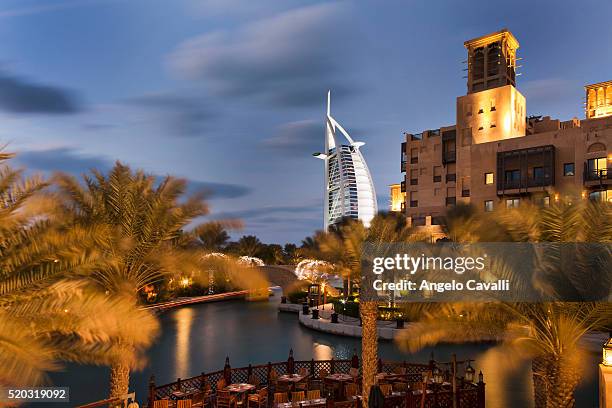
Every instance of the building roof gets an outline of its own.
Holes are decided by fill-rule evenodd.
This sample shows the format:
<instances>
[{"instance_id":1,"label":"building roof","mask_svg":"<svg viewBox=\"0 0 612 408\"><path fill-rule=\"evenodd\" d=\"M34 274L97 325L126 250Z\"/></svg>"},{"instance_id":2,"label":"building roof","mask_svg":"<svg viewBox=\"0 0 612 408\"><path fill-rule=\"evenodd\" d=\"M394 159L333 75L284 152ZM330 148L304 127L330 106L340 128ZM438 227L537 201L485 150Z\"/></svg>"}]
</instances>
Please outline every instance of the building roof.
<instances>
[{"instance_id":1,"label":"building roof","mask_svg":"<svg viewBox=\"0 0 612 408\"><path fill-rule=\"evenodd\" d=\"M488 44L506 38L511 48L515 49L519 49L519 42L514 36L507 28L504 28L499 31L481 36L464 42L464 46L467 48L476 47Z\"/></svg>"},{"instance_id":2,"label":"building roof","mask_svg":"<svg viewBox=\"0 0 612 408\"><path fill-rule=\"evenodd\" d=\"M612 80L610 81L605 81L597 83L585 85L585 89L594 89L602 87L612 86Z\"/></svg>"}]
</instances>

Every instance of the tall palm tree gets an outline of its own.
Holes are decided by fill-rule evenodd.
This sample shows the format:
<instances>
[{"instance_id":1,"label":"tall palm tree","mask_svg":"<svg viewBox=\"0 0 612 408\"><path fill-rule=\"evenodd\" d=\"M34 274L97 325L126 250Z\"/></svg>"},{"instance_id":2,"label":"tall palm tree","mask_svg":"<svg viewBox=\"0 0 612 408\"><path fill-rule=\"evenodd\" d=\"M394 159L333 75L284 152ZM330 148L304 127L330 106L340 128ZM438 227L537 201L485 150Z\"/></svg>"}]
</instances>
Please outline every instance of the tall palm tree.
<instances>
[{"instance_id":1,"label":"tall palm tree","mask_svg":"<svg viewBox=\"0 0 612 408\"><path fill-rule=\"evenodd\" d=\"M44 383L46 372L59 369L62 360L102 365L110 359L114 349L113 344L125 333L131 333L138 349L151 340L139 338L140 329L133 325L134 317L152 331L157 329L156 323L131 305L117 299L113 300L76 276L89 269L96 259L95 242L91 240L92 234L80 228L65 229L60 222L53 200L43 190L47 183L37 177L23 178L22 172L3 166L0 170L0 386L30 386ZM0 153L0 162L10 158L12 154Z\"/></svg>"},{"instance_id":2,"label":"tall palm tree","mask_svg":"<svg viewBox=\"0 0 612 408\"><path fill-rule=\"evenodd\" d=\"M104 232L97 237L102 258L87 277L112 295L136 306L138 292L146 286L161 281L166 276L178 273L188 275L200 269L199 258L194 252L178 246L175 239L183 228L196 217L206 214L208 208L200 195L183 198L186 188L186 181L168 177L158 183L155 178L140 171L134 172L127 166L118 162L107 176L94 170L92 176L84 176L82 185L72 176L60 174L55 177L63 203L64 212L72 225L90 228L95 227ZM123 395L128 392L130 370L135 367L139 339L134 337L128 332L115 344L116 358L111 362L110 397ZM141 334L151 337L155 335L154 331L145 332L145 325Z\"/></svg>"},{"instance_id":3,"label":"tall palm tree","mask_svg":"<svg viewBox=\"0 0 612 408\"><path fill-rule=\"evenodd\" d=\"M368 406L369 392L371 387L375 382L377 372L378 350L378 335L377 328L378 306L379 302L372 286L371 274L362 274L362 257L365 251L373 251L379 254L387 252L391 249L388 244L421 241L426 238L408 226L404 217L393 214L381 214L374 217L369 228L367 230L360 221L352 220L346 220L341 224L327 233L317 233L316 240L319 257L333 264L335 271L339 271L347 280L352 278L360 283L360 290L359 307L362 324L362 378L363 404L364 408Z\"/></svg>"},{"instance_id":4,"label":"tall palm tree","mask_svg":"<svg viewBox=\"0 0 612 408\"><path fill-rule=\"evenodd\" d=\"M410 352L443 341L458 342L497 339L505 346L532 359L535 404L537 408L574 407L574 390L581 377L580 362L583 351L578 339L591 330L608 330L612 325L612 308L609 303L562 301L568 296L575 300L588 299L595 290L608 295L612 286L608 271L611 257L609 245L580 245L574 243L612 243L612 205L581 200L573 202L558 202L546 209L532 206L497 213L493 216L474 212L462 212L461 217L450 217L448 224L450 237L459 242L488 242L492 240L530 242L547 242L545 250L534 247L534 284L542 292L550 297L553 301L538 303L471 303L435 305L425 308L418 323L412 325L396 340ZM570 263L564 258L565 243L570 243L574 253ZM585 287L593 279L584 279L595 276L601 288Z\"/></svg>"}]
</instances>

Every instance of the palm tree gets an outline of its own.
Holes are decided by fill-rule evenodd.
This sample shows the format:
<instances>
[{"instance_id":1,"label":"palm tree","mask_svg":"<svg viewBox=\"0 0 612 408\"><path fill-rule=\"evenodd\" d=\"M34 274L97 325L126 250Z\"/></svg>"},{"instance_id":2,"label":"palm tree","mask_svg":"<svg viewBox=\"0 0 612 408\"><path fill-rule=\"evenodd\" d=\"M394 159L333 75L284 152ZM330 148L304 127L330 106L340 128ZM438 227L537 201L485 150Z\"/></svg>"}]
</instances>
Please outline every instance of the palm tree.
<instances>
[{"instance_id":1,"label":"palm tree","mask_svg":"<svg viewBox=\"0 0 612 408\"><path fill-rule=\"evenodd\" d=\"M235 249L238 254L244 256L258 257L263 249L263 245L261 241L255 236L251 235L245 235L240 238L236 244Z\"/></svg>"},{"instance_id":2,"label":"palm tree","mask_svg":"<svg viewBox=\"0 0 612 408\"><path fill-rule=\"evenodd\" d=\"M229 229L238 229L242 227L242 223L236 220L222 220L218 221L211 221L200 225L194 230L194 234L199 241L203 249L211 251L220 251L224 249L230 240L230 236L227 231Z\"/></svg>"},{"instance_id":3,"label":"palm tree","mask_svg":"<svg viewBox=\"0 0 612 408\"><path fill-rule=\"evenodd\" d=\"M331 263L339 273L348 280L352 279L361 282L360 289L359 307L362 324L362 374L363 406L367 408L370 388L374 384L377 372L378 348L378 335L377 328L378 306L379 302L372 286L371 274L365 274L362 278L362 256L365 250L374 251L378 254L388 252L391 248L386 244L421 241L426 237L416 233L414 229L407 226L405 217L380 213L372 220L370 226L367 230L360 221L352 220L347 220L327 233L317 233L316 242L319 253L318 257Z\"/></svg>"},{"instance_id":4,"label":"palm tree","mask_svg":"<svg viewBox=\"0 0 612 408\"><path fill-rule=\"evenodd\" d=\"M49 195L42 192L47 183L37 177L23 178L22 172L3 166L0 170L0 386L30 386L44 383L46 372L59 369L61 360L102 365L112 357L114 343L126 332L134 337L137 350L149 343L150 339L139 338L140 327L133 325L135 319L144 324L145 332L157 330L156 322L129 304L118 299L111 299L76 276L87 271L96 259L95 242L91 240L92 234L80 228L65 229L57 219L58 213ZM0 162L10 158L12 154L0 153Z\"/></svg>"},{"instance_id":5,"label":"palm tree","mask_svg":"<svg viewBox=\"0 0 612 408\"><path fill-rule=\"evenodd\" d=\"M175 239L183 228L196 217L206 214L208 208L199 194L183 199L187 182L169 176L157 183L155 178L140 171L132 172L129 167L118 162L107 176L94 170L92 177L84 175L84 184L80 184L74 177L63 174L55 176L66 216L70 218L71 225L98 229L103 232L97 238L102 258L87 277L113 296L136 306L138 292L146 286L161 281L165 277L177 273L188 275L200 269L199 257L193 252L178 246ZM129 331L115 345L115 358L111 364L110 396L115 397L128 393L130 369L137 368L134 364L138 350L139 337L133 337ZM140 334L151 338L156 334L145 325Z\"/></svg>"},{"instance_id":6,"label":"palm tree","mask_svg":"<svg viewBox=\"0 0 612 408\"><path fill-rule=\"evenodd\" d=\"M584 351L579 341L582 336L591 330L608 330L612 325L612 308L609 303L562 301L568 296L577 300L588 300L595 290L604 295L609 294L612 286L607 272L610 262L610 246L585 246L574 243L612 242L612 205L579 200L572 202L559 202L546 209L530 206L496 213L493 219L490 215L462 211L460 217L451 216L448 223L449 233L453 240L461 242L488 242L492 239L528 242L547 242L545 250L534 247L534 283L538 289L551 297L553 301L538 303L478 303L444 304L421 308L421 320L407 329L397 340L401 346L411 351L443 341L459 342L498 339L505 346L532 359L535 406L539 408L574 407L574 391L581 377L579 362ZM566 261L563 243L569 243L575 251L570 263ZM602 288L585 287L594 279L584 279L595 276Z\"/></svg>"}]
</instances>

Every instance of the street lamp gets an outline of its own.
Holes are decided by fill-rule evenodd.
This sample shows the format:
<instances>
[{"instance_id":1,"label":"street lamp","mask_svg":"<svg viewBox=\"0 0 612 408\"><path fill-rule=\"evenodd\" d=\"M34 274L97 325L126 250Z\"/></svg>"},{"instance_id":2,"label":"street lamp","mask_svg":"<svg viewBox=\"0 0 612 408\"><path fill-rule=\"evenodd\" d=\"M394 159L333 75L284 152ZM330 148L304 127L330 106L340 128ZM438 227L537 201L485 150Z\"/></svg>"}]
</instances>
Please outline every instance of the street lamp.
<instances>
[{"instance_id":1,"label":"street lamp","mask_svg":"<svg viewBox=\"0 0 612 408\"><path fill-rule=\"evenodd\" d=\"M475 369L473 368L469 362L465 370L465 380L470 383L474 382L475 373Z\"/></svg>"},{"instance_id":2,"label":"street lamp","mask_svg":"<svg viewBox=\"0 0 612 408\"><path fill-rule=\"evenodd\" d=\"M603 354L602 363L603 365L608 367L612 367L612 336L609 337L609 338L603 346Z\"/></svg>"}]
</instances>

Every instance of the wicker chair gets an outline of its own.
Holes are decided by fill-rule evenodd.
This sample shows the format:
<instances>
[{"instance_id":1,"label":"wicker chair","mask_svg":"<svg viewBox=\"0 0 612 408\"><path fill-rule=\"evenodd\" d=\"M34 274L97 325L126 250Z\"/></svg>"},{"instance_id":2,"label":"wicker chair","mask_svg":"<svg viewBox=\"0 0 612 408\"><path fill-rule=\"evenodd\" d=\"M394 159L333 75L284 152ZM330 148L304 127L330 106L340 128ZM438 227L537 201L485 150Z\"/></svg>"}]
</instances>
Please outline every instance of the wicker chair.
<instances>
[{"instance_id":1,"label":"wicker chair","mask_svg":"<svg viewBox=\"0 0 612 408\"><path fill-rule=\"evenodd\" d=\"M309 372L307 368L303 367L298 370L298 374L301 376L308 376L309 374Z\"/></svg>"},{"instance_id":2,"label":"wicker chair","mask_svg":"<svg viewBox=\"0 0 612 408\"><path fill-rule=\"evenodd\" d=\"M169 408L169 400L165 399L161 400L155 400L153 406L155 408Z\"/></svg>"},{"instance_id":3,"label":"wicker chair","mask_svg":"<svg viewBox=\"0 0 612 408\"><path fill-rule=\"evenodd\" d=\"M287 403L288 401L288 394L286 393L275 393L274 396L274 404Z\"/></svg>"},{"instance_id":4,"label":"wicker chair","mask_svg":"<svg viewBox=\"0 0 612 408\"><path fill-rule=\"evenodd\" d=\"M231 395L229 391L218 390L216 394L216 408L237 408L237 401L235 397Z\"/></svg>"},{"instance_id":5,"label":"wicker chair","mask_svg":"<svg viewBox=\"0 0 612 408\"><path fill-rule=\"evenodd\" d=\"M355 378L359 376L359 369L352 367L354 368L350 368L349 372L349 376L350 375Z\"/></svg>"},{"instance_id":6,"label":"wicker chair","mask_svg":"<svg viewBox=\"0 0 612 408\"><path fill-rule=\"evenodd\" d=\"M306 392L302 391L291 392L291 399L292 403L294 403L300 401L304 401L305 399L305 393Z\"/></svg>"},{"instance_id":7,"label":"wicker chair","mask_svg":"<svg viewBox=\"0 0 612 408\"><path fill-rule=\"evenodd\" d=\"M350 399L358 394L358 387L356 383L347 383L345 386L345 395L347 399Z\"/></svg>"},{"instance_id":8,"label":"wicker chair","mask_svg":"<svg viewBox=\"0 0 612 408\"><path fill-rule=\"evenodd\" d=\"M379 386L384 396L388 396L392 394L392 385L390 384L380 384Z\"/></svg>"},{"instance_id":9,"label":"wicker chair","mask_svg":"<svg viewBox=\"0 0 612 408\"><path fill-rule=\"evenodd\" d=\"M264 387L254 394L250 394L248 397L248 407L257 406L258 408L267 407L268 403L268 388Z\"/></svg>"},{"instance_id":10,"label":"wicker chair","mask_svg":"<svg viewBox=\"0 0 612 408\"><path fill-rule=\"evenodd\" d=\"M183 400L178 400L177 403L176 408L192 408L192 406L193 404L191 399L187 399Z\"/></svg>"},{"instance_id":11,"label":"wicker chair","mask_svg":"<svg viewBox=\"0 0 612 408\"><path fill-rule=\"evenodd\" d=\"M221 378L216 384L216 388L217 392L226 388L227 384L224 378Z\"/></svg>"},{"instance_id":12,"label":"wicker chair","mask_svg":"<svg viewBox=\"0 0 612 408\"><path fill-rule=\"evenodd\" d=\"M250 377L249 375L248 382L250 384L255 385L256 388L259 388L260 384L260 378L253 374Z\"/></svg>"},{"instance_id":13,"label":"wicker chair","mask_svg":"<svg viewBox=\"0 0 612 408\"><path fill-rule=\"evenodd\" d=\"M320 399L321 397L321 395L320 390L316 389L318 390L311 390L307 391L307 394L306 399L309 400Z\"/></svg>"}]
</instances>

